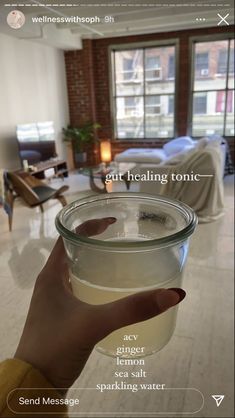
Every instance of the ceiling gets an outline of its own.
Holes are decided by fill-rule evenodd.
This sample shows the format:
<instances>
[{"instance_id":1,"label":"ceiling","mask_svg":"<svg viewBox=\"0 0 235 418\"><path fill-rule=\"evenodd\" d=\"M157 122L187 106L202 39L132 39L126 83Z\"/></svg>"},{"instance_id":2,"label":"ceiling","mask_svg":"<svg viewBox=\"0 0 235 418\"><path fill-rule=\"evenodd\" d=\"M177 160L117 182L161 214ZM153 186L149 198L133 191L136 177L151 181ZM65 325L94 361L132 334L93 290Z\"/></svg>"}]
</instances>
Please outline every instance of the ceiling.
<instances>
[{"instance_id":1,"label":"ceiling","mask_svg":"<svg viewBox=\"0 0 235 418\"><path fill-rule=\"evenodd\" d=\"M159 0L132 0L115 2L107 0L89 0L81 2L74 0L43 0L39 1L35 0L8 1L2 0L0 7L0 31L9 35L38 42L42 42L63 49L77 49L82 47L82 38L99 38L159 32L169 32L174 30L217 26L224 27L234 24L233 0L209 0L197 2L193 0ZM62 18L77 16L85 18L94 18L98 23L81 22L59 23L33 23L32 18L43 16ZM11 29L6 22L6 18L9 12L16 9L24 13L26 21L22 29ZM221 20L227 15L225 21Z\"/></svg>"}]
</instances>

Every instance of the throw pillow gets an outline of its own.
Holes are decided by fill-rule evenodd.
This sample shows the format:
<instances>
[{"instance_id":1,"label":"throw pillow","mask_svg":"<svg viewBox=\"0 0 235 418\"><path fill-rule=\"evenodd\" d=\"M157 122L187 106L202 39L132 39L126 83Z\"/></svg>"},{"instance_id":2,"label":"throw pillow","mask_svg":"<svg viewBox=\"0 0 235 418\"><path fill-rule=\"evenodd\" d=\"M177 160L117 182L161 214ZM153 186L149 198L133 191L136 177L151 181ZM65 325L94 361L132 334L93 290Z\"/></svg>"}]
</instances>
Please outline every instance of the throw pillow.
<instances>
[{"instance_id":1,"label":"throw pillow","mask_svg":"<svg viewBox=\"0 0 235 418\"><path fill-rule=\"evenodd\" d=\"M194 144L194 143L191 137L185 136L183 137L179 137L172 140L167 143L163 146L163 148L166 154L169 156L177 153L183 151L186 146L193 146Z\"/></svg>"}]
</instances>

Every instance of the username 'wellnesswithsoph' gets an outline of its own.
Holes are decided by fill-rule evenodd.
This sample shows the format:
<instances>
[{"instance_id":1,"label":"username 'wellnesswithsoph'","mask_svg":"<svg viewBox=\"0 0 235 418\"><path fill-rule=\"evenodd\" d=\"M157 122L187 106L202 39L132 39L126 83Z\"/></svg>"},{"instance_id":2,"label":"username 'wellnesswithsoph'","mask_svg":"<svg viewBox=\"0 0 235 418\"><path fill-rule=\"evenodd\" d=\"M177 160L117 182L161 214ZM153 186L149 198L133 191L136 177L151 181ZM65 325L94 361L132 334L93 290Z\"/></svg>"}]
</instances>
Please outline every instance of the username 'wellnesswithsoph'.
<instances>
[{"instance_id":1,"label":"username 'wellnesswithsoph'","mask_svg":"<svg viewBox=\"0 0 235 418\"><path fill-rule=\"evenodd\" d=\"M177 173L171 173L170 177L167 173L163 173L161 174L155 173L151 170L147 170L146 173L140 174L135 173L137 174L132 173L128 170L125 175L125 180L128 181L147 181L158 182L162 184L167 184L169 180L174 181L188 181L186 182L196 181L196 182L200 181L200 175L192 172L183 174ZM114 181L123 181L124 179L122 174L121 173L117 173L113 174L111 173L106 175L105 182L107 184L109 184Z\"/></svg>"}]
</instances>

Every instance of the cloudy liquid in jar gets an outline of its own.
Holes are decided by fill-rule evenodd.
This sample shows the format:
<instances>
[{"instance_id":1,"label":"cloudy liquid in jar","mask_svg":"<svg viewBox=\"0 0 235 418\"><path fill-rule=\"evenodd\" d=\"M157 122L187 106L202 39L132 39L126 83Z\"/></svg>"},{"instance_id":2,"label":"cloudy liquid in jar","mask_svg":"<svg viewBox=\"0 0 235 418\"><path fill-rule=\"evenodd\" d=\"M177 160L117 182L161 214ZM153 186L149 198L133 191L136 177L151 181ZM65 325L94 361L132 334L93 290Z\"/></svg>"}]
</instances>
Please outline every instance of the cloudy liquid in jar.
<instances>
[{"instance_id":1,"label":"cloudy liquid in jar","mask_svg":"<svg viewBox=\"0 0 235 418\"><path fill-rule=\"evenodd\" d=\"M172 335L175 327L176 319L176 313L177 307L174 307L158 316L136 324L127 326L115 331L98 343L96 347L98 350L111 355L116 355L117 351L117 347L125 346L140 347L144 347L143 354L147 355L158 351L168 342ZM108 290L102 290L80 280L71 274L71 282L74 295L78 297L82 301L94 305L108 303L137 292L128 292ZM124 335L137 335L138 337L136 341L124 341ZM171 287L180 287L179 283L181 282L181 277L180 275L171 283ZM127 352L119 356L122 357L130 357ZM138 289L138 291L144 291L147 289Z\"/></svg>"},{"instance_id":2,"label":"cloudy liquid in jar","mask_svg":"<svg viewBox=\"0 0 235 418\"><path fill-rule=\"evenodd\" d=\"M157 262L156 258L152 257L144 266L144 253L136 253L134 260L130 264L130 257L124 253L119 253L117 261L110 253L105 259L105 263L97 255L89 253L86 261L95 266L92 272L92 283L87 280L82 280L80 272L76 272L76 266L70 274L71 285L74 295L84 302L94 305L105 304L125 297L135 293L160 288L172 288L181 286L182 278L182 270L180 271L179 264L175 256L170 249L166 249L165 254L161 254L161 262ZM148 355L160 350L170 339L172 335L176 324L177 306L176 306L157 316L148 320L135 324L127 326L115 331L98 343L96 349L106 354L116 356L118 347L123 347L123 352L118 357L126 357L130 358ZM108 275L108 271L110 276L109 282L112 286L100 286L100 278ZM132 356L124 347L144 347L143 350L139 350ZM124 340L124 335L134 335L139 337L135 340L129 341ZM160 285L154 287L153 283L160 283ZM119 285L125 283L125 288ZM103 271L104 265L105 265L105 271Z\"/></svg>"}]
</instances>

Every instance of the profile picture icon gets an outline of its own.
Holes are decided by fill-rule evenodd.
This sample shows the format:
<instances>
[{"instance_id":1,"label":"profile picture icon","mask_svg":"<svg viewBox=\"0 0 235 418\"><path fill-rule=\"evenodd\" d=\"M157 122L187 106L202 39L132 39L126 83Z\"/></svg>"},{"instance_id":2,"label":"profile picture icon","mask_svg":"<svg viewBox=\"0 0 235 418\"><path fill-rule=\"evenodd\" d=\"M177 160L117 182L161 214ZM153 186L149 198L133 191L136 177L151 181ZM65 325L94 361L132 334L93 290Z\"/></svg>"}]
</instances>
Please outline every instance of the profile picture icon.
<instances>
[{"instance_id":1,"label":"profile picture icon","mask_svg":"<svg viewBox=\"0 0 235 418\"><path fill-rule=\"evenodd\" d=\"M17 10L14 10L10 12L9 13L7 16L7 22L10 27L14 29L19 29L24 25L25 21L25 16L21 11Z\"/></svg>"}]
</instances>

